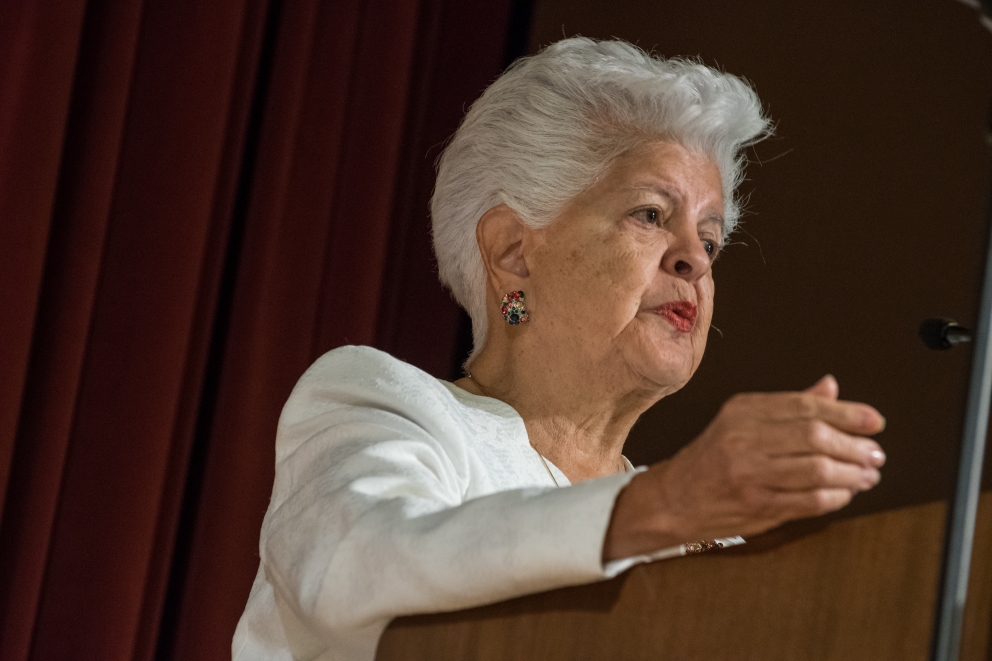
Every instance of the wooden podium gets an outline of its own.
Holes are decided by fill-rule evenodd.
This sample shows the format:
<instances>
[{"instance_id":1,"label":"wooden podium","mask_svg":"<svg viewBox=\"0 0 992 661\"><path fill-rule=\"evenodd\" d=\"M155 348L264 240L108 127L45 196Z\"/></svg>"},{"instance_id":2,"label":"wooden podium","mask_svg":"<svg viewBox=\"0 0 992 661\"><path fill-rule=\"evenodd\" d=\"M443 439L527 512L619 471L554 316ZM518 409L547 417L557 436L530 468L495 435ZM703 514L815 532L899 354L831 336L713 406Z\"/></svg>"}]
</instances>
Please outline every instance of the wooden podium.
<instances>
[{"instance_id":1,"label":"wooden podium","mask_svg":"<svg viewBox=\"0 0 992 661\"><path fill-rule=\"evenodd\" d=\"M944 503L932 503L842 520L809 520L754 539L746 546L637 567L614 580L534 595L466 611L399 618L385 631L377 655L377 661L668 661L722 660L745 661L927 661L934 618L944 526ZM981 501L960 659L970 661L992 661L992 493L984 493Z\"/></svg>"}]
</instances>

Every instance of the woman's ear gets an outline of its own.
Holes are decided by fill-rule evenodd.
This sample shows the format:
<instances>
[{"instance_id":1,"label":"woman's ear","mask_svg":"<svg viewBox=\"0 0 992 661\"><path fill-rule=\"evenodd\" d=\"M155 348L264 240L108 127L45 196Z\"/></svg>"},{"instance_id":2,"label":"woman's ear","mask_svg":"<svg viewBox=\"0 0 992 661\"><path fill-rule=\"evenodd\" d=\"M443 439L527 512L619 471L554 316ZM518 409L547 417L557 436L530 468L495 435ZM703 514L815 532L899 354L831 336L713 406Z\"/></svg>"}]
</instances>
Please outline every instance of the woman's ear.
<instances>
[{"instance_id":1,"label":"woman's ear","mask_svg":"<svg viewBox=\"0 0 992 661\"><path fill-rule=\"evenodd\" d=\"M476 236L489 283L500 296L511 291L526 289L526 283L529 275L524 248L526 243L524 239L530 228L523 224L517 213L505 204L501 204L486 211L477 224Z\"/></svg>"}]
</instances>

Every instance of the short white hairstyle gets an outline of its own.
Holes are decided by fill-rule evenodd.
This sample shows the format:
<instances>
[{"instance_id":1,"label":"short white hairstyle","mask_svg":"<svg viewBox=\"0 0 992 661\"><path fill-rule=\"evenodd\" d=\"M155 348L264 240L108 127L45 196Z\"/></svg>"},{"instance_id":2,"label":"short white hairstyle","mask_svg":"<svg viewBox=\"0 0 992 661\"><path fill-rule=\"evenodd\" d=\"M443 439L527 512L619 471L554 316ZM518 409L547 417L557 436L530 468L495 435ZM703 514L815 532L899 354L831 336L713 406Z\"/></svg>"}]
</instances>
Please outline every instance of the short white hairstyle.
<instances>
[{"instance_id":1,"label":"short white hairstyle","mask_svg":"<svg viewBox=\"0 0 992 661\"><path fill-rule=\"evenodd\" d=\"M770 124L753 89L743 80L693 61L656 57L625 41L599 41L578 37L555 42L536 55L517 59L473 104L439 159L436 184L431 203L433 239L440 280L472 318L474 355L484 346L487 328L486 277L476 237L476 224L487 210L503 203L515 211L526 225L537 228L550 224L570 200L596 181L622 153L648 142L666 138L707 155L720 169L725 203L724 241L736 227L741 205L735 194L746 160L741 150L770 133Z\"/></svg>"}]
</instances>

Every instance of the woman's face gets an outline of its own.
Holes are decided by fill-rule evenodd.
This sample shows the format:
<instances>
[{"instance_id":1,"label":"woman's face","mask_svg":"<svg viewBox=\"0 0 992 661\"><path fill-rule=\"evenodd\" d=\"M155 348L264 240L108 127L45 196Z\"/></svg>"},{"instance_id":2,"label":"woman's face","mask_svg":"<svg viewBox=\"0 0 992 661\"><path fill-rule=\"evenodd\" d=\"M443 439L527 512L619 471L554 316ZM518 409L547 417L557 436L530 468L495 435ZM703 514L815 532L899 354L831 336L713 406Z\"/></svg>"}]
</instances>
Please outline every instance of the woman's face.
<instances>
[{"instance_id":1,"label":"woman's face","mask_svg":"<svg viewBox=\"0 0 992 661\"><path fill-rule=\"evenodd\" d=\"M528 260L531 291L526 292L534 330L546 339L548 352L568 352L571 361L583 360L582 371L600 378L638 383L666 394L682 387L696 370L704 352L713 308L714 286L711 267L723 240L723 196L719 170L709 157L668 141L657 141L624 154L602 178L571 201L555 222L536 232L533 252Z\"/></svg>"}]
</instances>

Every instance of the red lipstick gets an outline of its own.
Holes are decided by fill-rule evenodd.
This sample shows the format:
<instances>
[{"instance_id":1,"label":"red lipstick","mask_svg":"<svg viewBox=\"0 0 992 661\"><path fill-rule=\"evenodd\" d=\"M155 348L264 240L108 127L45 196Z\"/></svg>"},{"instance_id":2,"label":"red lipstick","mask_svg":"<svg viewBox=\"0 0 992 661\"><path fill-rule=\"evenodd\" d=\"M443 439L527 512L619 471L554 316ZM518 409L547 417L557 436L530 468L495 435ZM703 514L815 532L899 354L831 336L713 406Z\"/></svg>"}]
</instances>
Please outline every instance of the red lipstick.
<instances>
[{"instance_id":1,"label":"red lipstick","mask_svg":"<svg viewBox=\"0 0 992 661\"><path fill-rule=\"evenodd\" d=\"M687 301L672 301L656 308L656 312L665 319L678 331L685 333L690 331L694 323L697 316L697 308L694 303Z\"/></svg>"}]
</instances>

